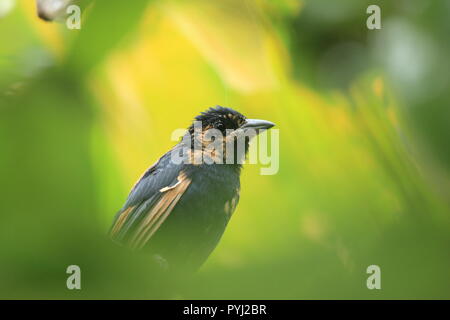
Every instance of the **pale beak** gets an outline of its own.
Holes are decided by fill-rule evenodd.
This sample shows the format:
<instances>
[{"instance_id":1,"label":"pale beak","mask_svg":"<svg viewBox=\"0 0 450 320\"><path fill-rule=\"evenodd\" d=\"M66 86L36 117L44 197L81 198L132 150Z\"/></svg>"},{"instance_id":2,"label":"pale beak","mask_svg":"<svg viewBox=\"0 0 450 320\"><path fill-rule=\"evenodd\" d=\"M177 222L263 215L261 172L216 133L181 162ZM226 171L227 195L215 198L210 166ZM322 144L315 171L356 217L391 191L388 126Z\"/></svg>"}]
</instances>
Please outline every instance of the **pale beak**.
<instances>
[{"instance_id":1,"label":"pale beak","mask_svg":"<svg viewBox=\"0 0 450 320\"><path fill-rule=\"evenodd\" d=\"M247 119L245 123L239 128L244 129L249 129L262 130L266 130L271 128L276 125L275 124L269 121L256 119Z\"/></svg>"}]
</instances>

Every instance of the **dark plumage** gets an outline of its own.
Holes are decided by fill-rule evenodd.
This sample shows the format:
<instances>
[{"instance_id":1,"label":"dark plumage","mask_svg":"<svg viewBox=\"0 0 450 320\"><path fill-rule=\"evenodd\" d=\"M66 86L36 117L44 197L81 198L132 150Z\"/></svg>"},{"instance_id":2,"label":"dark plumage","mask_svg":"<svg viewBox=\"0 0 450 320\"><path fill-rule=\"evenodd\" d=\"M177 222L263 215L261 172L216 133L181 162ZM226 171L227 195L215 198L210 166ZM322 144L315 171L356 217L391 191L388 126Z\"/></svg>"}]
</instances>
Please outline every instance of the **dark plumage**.
<instances>
[{"instance_id":1,"label":"dark plumage","mask_svg":"<svg viewBox=\"0 0 450 320\"><path fill-rule=\"evenodd\" d=\"M149 252L171 269L194 270L201 266L218 243L239 200L241 164L235 162L241 155L234 149L234 163L215 163L211 164L195 161L196 157L201 156L205 159L225 160L225 156L219 152L211 153L207 152L210 141L201 141L199 150L195 149L194 143L209 129L219 130L223 137L213 141L220 143L226 148L227 139L244 136L251 129L258 131L273 127L273 123L267 121L247 119L238 111L218 106L200 114L194 119L201 122L200 132L196 132L195 125L190 126L183 140L170 151L163 155L153 166L148 169L132 189L124 206L118 213L109 233L113 240L136 249L142 249ZM187 161L179 164L171 158L175 153ZM248 150L248 138L245 142L245 154ZM230 145L236 148L236 142Z\"/></svg>"}]
</instances>

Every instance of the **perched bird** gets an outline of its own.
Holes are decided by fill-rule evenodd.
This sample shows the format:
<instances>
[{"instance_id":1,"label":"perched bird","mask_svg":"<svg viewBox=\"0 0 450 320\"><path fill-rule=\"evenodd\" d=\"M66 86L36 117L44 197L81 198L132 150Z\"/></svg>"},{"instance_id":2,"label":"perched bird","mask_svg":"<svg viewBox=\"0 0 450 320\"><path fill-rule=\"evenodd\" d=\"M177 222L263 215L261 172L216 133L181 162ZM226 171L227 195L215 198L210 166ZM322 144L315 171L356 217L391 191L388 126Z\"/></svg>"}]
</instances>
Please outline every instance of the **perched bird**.
<instances>
[{"instance_id":1,"label":"perched bird","mask_svg":"<svg viewBox=\"0 0 450 320\"><path fill-rule=\"evenodd\" d=\"M239 200L241 166L249 147L249 140L257 134L274 126L270 121L249 119L233 109L217 106L207 110L196 117L193 124L189 127L183 139L146 171L132 189L123 207L117 214L110 230L110 237L116 242L132 248L147 251L164 266L169 269L193 271L199 268L206 260L218 243ZM241 149L239 143L244 144Z\"/></svg>"}]
</instances>

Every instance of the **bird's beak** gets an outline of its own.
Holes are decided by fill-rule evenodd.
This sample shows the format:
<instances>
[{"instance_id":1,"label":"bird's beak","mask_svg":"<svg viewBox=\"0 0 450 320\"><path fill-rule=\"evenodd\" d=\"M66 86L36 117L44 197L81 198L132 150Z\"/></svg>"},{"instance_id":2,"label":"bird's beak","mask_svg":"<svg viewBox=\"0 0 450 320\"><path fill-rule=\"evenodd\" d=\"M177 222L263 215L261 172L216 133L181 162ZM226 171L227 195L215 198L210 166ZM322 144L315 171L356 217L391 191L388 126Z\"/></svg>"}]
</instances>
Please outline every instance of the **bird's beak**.
<instances>
[{"instance_id":1,"label":"bird's beak","mask_svg":"<svg viewBox=\"0 0 450 320\"><path fill-rule=\"evenodd\" d=\"M241 126L241 129L247 129L262 130L266 130L271 128L276 125L275 124L269 121L256 119L247 119L245 123Z\"/></svg>"}]
</instances>

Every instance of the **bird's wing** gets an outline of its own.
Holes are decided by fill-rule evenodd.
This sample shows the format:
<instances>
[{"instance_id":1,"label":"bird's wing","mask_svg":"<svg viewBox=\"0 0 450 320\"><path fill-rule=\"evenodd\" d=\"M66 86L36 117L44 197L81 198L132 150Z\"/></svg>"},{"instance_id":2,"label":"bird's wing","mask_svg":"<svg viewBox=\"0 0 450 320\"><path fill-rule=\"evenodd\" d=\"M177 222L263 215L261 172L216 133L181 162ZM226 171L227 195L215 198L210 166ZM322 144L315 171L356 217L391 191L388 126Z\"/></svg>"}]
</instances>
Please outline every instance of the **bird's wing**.
<instances>
[{"instance_id":1,"label":"bird's wing","mask_svg":"<svg viewBox=\"0 0 450 320\"><path fill-rule=\"evenodd\" d=\"M110 233L111 238L119 243L126 244L134 248L138 249L142 248L161 225L171 212L190 184L191 180L183 169L182 165L176 164L170 161L170 152L159 159L157 163L148 169L133 188L123 208L119 211L111 228Z\"/></svg>"}]
</instances>

